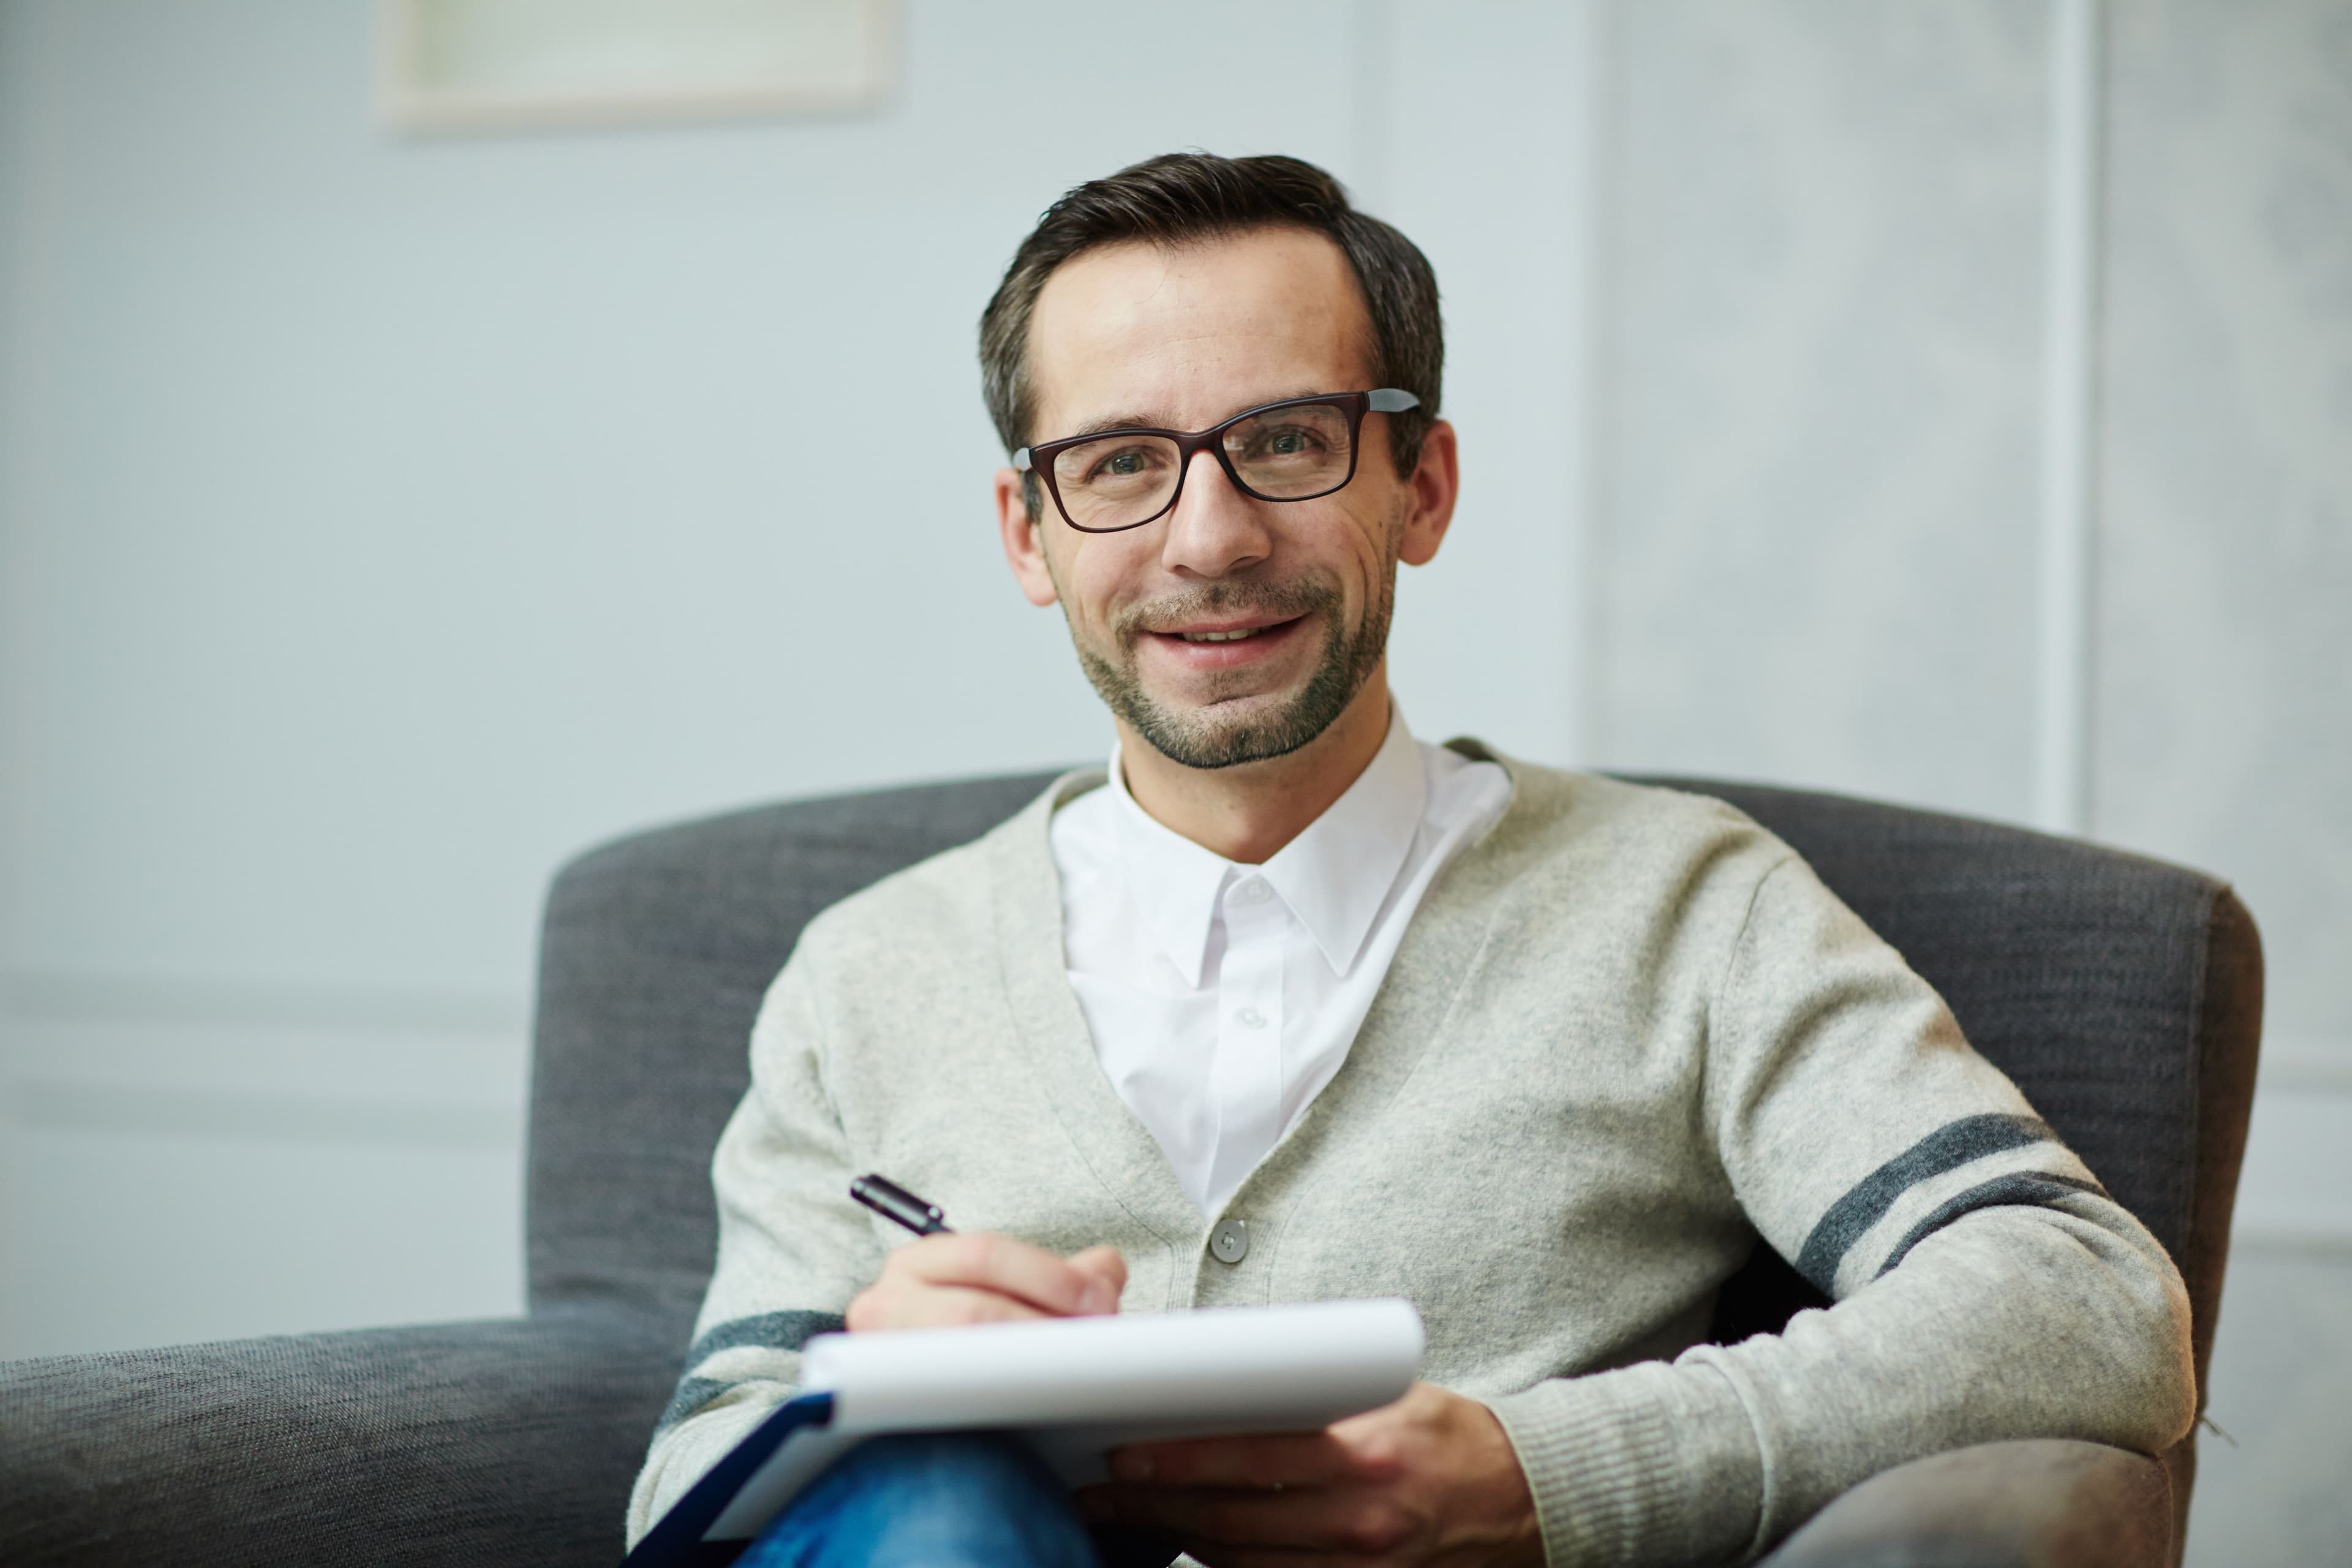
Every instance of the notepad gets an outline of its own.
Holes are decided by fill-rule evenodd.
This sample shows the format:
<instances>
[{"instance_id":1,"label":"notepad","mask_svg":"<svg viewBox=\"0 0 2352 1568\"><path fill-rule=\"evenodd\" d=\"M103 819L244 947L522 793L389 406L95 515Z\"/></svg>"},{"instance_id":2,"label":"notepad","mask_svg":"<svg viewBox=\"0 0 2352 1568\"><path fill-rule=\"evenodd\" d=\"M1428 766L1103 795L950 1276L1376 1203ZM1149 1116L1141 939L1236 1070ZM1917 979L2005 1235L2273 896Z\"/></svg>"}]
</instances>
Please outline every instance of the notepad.
<instances>
[{"instance_id":1,"label":"notepad","mask_svg":"<svg viewBox=\"0 0 2352 1568\"><path fill-rule=\"evenodd\" d=\"M723 1560L758 1533L803 1488L856 1443L878 1434L906 1431L1008 1429L1022 1435L1055 1473L1073 1487L1107 1479L1106 1452L1127 1443L1219 1435L1310 1430L1400 1398L1416 1376L1425 1344L1420 1317L1409 1301L1384 1300L1056 1320L965 1328L815 1336L803 1349L802 1394L780 1407L682 1498L629 1554L626 1568L677 1568Z\"/></svg>"}]
</instances>

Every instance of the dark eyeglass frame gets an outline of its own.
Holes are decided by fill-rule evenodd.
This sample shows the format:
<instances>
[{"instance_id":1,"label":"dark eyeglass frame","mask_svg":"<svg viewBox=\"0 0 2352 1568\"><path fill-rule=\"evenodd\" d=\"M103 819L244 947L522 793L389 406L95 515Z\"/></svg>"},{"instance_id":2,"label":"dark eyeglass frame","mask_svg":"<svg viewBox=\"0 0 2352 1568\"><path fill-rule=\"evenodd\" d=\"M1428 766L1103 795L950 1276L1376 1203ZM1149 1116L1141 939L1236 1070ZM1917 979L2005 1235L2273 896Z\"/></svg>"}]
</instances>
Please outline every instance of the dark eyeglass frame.
<instances>
[{"instance_id":1,"label":"dark eyeglass frame","mask_svg":"<svg viewBox=\"0 0 2352 1568\"><path fill-rule=\"evenodd\" d=\"M1235 489L1255 499L1271 502L1304 501L1333 494L1351 483L1361 451L1360 427L1366 413L1401 413L1421 406L1418 395L1402 389L1383 388L1370 391L1315 395L1282 400L1243 410L1218 425L1197 433L1140 426L1107 429L1020 448L1012 455L1015 470L1041 477L1066 524L1080 531L1100 534L1124 531L1149 524L1171 512L1178 503L1193 458L1203 449L1213 453ZM1165 505L1148 518L1110 527L1092 527L1076 522L1060 495L1052 460L1063 450L1118 437L1156 437L1172 441L1180 454L1176 483ZM1304 406L1330 406L1342 410L1349 419L1349 458L1347 473L1335 484L1308 495L1270 496L1255 489L1243 480L1221 438L1236 426L1273 412Z\"/></svg>"}]
</instances>

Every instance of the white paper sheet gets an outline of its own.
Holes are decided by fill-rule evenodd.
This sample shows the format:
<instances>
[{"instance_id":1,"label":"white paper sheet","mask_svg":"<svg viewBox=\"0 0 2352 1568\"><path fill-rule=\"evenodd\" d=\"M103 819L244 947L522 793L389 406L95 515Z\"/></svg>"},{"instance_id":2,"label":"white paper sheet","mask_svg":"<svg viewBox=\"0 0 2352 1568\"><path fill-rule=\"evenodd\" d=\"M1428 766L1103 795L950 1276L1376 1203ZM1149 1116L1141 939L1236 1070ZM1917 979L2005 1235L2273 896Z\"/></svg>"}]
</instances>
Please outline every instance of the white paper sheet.
<instances>
[{"instance_id":1,"label":"white paper sheet","mask_svg":"<svg viewBox=\"0 0 2352 1568\"><path fill-rule=\"evenodd\" d=\"M890 1431L1008 1428L1022 1431L1057 1474L1073 1486L1104 1479L1104 1452L1125 1443L1189 1436L1311 1430L1401 1397L1418 1372L1424 1343L1419 1314L1407 1300L1383 1300L1049 1321L970 1328L817 1336L803 1350L803 1389L835 1396L833 1426L793 1436L742 1488L704 1538L747 1539L838 1456L865 1437Z\"/></svg>"}]
</instances>

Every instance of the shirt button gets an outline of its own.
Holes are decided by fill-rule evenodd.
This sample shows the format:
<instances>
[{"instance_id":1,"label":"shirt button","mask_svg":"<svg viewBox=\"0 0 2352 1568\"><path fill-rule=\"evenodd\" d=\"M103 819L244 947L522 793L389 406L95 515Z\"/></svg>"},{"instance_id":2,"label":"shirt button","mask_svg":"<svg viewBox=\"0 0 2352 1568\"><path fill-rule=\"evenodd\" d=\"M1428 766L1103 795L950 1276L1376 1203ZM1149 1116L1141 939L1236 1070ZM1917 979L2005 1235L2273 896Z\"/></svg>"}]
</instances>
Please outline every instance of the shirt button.
<instances>
[{"instance_id":1,"label":"shirt button","mask_svg":"<svg viewBox=\"0 0 2352 1568\"><path fill-rule=\"evenodd\" d=\"M1235 1016L1235 1020L1246 1028L1255 1029L1263 1027L1268 1021L1263 1013L1255 1007L1244 1007Z\"/></svg>"},{"instance_id":2,"label":"shirt button","mask_svg":"<svg viewBox=\"0 0 2352 1568\"><path fill-rule=\"evenodd\" d=\"M1210 1241L1210 1251L1218 1260L1229 1266L1238 1264L1246 1257L1249 1247L1246 1221L1229 1218L1221 1221L1213 1227Z\"/></svg>"},{"instance_id":3,"label":"shirt button","mask_svg":"<svg viewBox=\"0 0 2352 1568\"><path fill-rule=\"evenodd\" d=\"M1263 880L1254 879L1241 886L1240 896L1244 901L1253 904L1264 902L1272 894L1269 886Z\"/></svg>"}]
</instances>

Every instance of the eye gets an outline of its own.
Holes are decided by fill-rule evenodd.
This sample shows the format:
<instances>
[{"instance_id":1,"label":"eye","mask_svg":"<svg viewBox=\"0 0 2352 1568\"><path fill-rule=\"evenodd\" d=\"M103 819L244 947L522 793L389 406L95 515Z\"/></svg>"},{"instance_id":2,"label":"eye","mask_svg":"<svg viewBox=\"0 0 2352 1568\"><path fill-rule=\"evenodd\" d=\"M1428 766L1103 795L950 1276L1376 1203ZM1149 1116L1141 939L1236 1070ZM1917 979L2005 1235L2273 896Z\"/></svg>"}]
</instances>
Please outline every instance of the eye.
<instances>
[{"instance_id":1,"label":"eye","mask_svg":"<svg viewBox=\"0 0 2352 1568\"><path fill-rule=\"evenodd\" d=\"M1291 458L1313 456L1324 450L1325 443L1319 432L1302 424L1269 427L1261 431L1251 444L1256 455L1273 458Z\"/></svg>"},{"instance_id":2,"label":"eye","mask_svg":"<svg viewBox=\"0 0 2352 1568\"><path fill-rule=\"evenodd\" d=\"M1153 477L1166 466L1167 458L1150 443L1136 442L1085 451L1081 484L1124 484Z\"/></svg>"}]
</instances>

